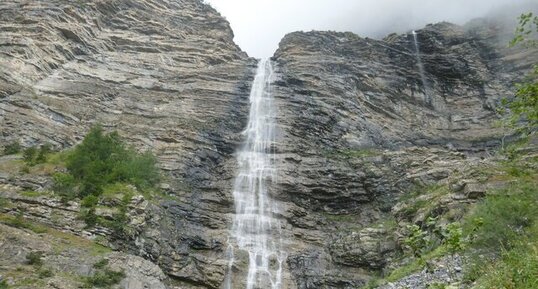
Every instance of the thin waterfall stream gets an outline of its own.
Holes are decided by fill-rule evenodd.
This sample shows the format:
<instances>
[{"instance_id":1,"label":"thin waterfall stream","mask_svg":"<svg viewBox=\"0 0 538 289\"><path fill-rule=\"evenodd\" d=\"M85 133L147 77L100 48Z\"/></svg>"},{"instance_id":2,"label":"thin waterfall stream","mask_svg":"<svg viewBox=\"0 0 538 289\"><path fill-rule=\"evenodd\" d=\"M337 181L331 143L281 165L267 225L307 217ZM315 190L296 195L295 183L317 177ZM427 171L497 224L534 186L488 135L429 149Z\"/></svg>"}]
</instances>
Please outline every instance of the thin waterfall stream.
<instances>
[{"instance_id":1,"label":"thin waterfall stream","mask_svg":"<svg viewBox=\"0 0 538 289\"><path fill-rule=\"evenodd\" d=\"M431 104L431 100L429 94L427 81L426 79L424 66L421 59L420 52L420 46L418 41L417 32L413 30L412 33L415 49L417 61L417 64L423 87L425 96L425 101L427 104Z\"/></svg>"},{"instance_id":2,"label":"thin waterfall stream","mask_svg":"<svg viewBox=\"0 0 538 289\"><path fill-rule=\"evenodd\" d=\"M275 216L278 211L278 204L271 199L268 193L269 186L274 182L276 175L274 152L276 116L271 88L271 84L273 77L273 69L270 60L260 60L250 93L250 112L247 126L244 132L245 141L242 147L237 152L238 171L235 180L233 192L235 211L233 223L228 242L228 270L225 281L224 288L229 289L238 288L243 285L235 284L232 273L237 249L248 252L248 271L244 287L248 289L263 288L280 289L282 281L282 265L285 258L285 253L282 249L280 233L281 226L279 220ZM242 280L243 276L238 276L234 279Z\"/></svg>"}]
</instances>

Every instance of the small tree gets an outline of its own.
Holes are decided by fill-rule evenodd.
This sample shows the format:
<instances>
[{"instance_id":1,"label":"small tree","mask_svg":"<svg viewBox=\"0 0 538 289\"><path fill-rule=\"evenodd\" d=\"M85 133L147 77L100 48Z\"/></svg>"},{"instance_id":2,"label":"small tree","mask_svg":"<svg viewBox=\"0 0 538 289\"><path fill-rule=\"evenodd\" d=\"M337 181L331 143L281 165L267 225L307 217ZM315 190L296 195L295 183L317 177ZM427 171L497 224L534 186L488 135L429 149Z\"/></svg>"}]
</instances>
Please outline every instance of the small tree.
<instances>
[{"instance_id":1,"label":"small tree","mask_svg":"<svg viewBox=\"0 0 538 289\"><path fill-rule=\"evenodd\" d=\"M4 151L3 154L6 155L16 154L20 152L21 150L21 145L18 143L20 142L13 142L8 144L4 147Z\"/></svg>"},{"instance_id":2,"label":"small tree","mask_svg":"<svg viewBox=\"0 0 538 289\"><path fill-rule=\"evenodd\" d=\"M69 156L66 163L67 169L77 185L79 197L84 197L92 194L95 195L100 195L105 185L120 182L130 183L141 189L149 188L155 185L159 180L159 171L156 166L156 159L149 151L142 154L137 153L135 149L127 146L116 132L106 134L100 126L94 126L82 141ZM58 180L65 180L64 177ZM71 181L66 183L70 185Z\"/></svg>"},{"instance_id":3,"label":"small tree","mask_svg":"<svg viewBox=\"0 0 538 289\"><path fill-rule=\"evenodd\" d=\"M533 69L526 77L524 81L516 85L516 90L515 97L509 100L504 98L503 105L508 108L511 114L508 120L511 125L517 128L519 132L526 134L532 133L538 129L538 65L534 65ZM516 29L515 36L509 46L521 45L528 48L538 48L538 40L533 38L538 32L538 17L532 13L522 14L519 18L519 24Z\"/></svg>"},{"instance_id":4,"label":"small tree","mask_svg":"<svg viewBox=\"0 0 538 289\"><path fill-rule=\"evenodd\" d=\"M31 165L30 166L34 164L35 158L37 154L37 149L33 146L28 148L23 151L23 159L27 165Z\"/></svg>"}]
</instances>

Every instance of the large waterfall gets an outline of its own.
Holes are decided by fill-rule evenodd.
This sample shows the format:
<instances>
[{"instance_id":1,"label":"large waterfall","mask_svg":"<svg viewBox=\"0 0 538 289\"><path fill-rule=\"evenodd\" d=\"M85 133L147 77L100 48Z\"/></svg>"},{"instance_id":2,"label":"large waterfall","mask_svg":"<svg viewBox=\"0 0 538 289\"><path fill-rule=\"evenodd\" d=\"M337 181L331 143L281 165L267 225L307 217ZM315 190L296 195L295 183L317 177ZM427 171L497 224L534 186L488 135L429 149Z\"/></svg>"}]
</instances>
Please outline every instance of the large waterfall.
<instances>
[{"instance_id":1,"label":"large waterfall","mask_svg":"<svg viewBox=\"0 0 538 289\"><path fill-rule=\"evenodd\" d=\"M278 211L278 205L272 201L268 193L269 185L275 180L275 162L274 155L275 133L275 110L271 90L271 84L273 73L271 62L267 60L260 60L250 94L250 112L247 127L244 133L246 139L242 148L237 152L238 172L235 181L233 194L235 206L235 214L228 248L229 268L225 282L225 289L238 288L243 285L233 284L241 282L236 280L246 280L241 276L231 277L235 260L236 250L246 251L248 255L248 271L245 285L247 289L260 288L268 288L277 289L281 287L282 271L282 265L285 255L281 247L280 232L280 221L274 217Z\"/></svg>"}]
</instances>

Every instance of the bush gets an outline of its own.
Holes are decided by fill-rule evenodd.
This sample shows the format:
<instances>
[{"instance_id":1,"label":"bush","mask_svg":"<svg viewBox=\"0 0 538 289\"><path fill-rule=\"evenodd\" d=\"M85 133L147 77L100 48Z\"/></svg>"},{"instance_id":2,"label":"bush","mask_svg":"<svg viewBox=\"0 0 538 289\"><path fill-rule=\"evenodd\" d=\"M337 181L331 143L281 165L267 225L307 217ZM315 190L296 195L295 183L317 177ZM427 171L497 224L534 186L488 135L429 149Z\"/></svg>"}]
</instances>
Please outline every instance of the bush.
<instances>
[{"instance_id":1,"label":"bush","mask_svg":"<svg viewBox=\"0 0 538 289\"><path fill-rule=\"evenodd\" d=\"M107 268L106 270L96 272L93 276L86 277L84 281L86 288L90 288L94 287L103 288L109 287L113 285L118 284L121 280L125 278L125 273L122 271L114 271Z\"/></svg>"},{"instance_id":2,"label":"bush","mask_svg":"<svg viewBox=\"0 0 538 289\"><path fill-rule=\"evenodd\" d=\"M9 285L8 285L6 280L0 280L0 289L8 289L9 287Z\"/></svg>"},{"instance_id":3,"label":"bush","mask_svg":"<svg viewBox=\"0 0 538 289\"><path fill-rule=\"evenodd\" d=\"M448 250L453 254L463 249L464 248L463 237L463 231L460 224L458 223L451 223L449 224L448 224L445 232L443 233L444 237L444 241L446 245Z\"/></svg>"},{"instance_id":4,"label":"bush","mask_svg":"<svg viewBox=\"0 0 538 289\"><path fill-rule=\"evenodd\" d=\"M467 220L463 230L470 240L469 244L473 250L474 254L471 264L466 269L465 278L467 282L477 281L477 288L514 288L523 289L538 288L538 249L536 245L538 241L538 196L538 188L535 181L527 181L521 178L507 188L487 197Z\"/></svg>"},{"instance_id":5,"label":"bush","mask_svg":"<svg viewBox=\"0 0 538 289\"><path fill-rule=\"evenodd\" d=\"M31 252L26 255L26 259L28 262L28 264L38 267L42 266L43 263L41 257L42 259L42 253L40 252Z\"/></svg>"},{"instance_id":6,"label":"bush","mask_svg":"<svg viewBox=\"0 0 538 289\"><path fill-rule=\"evenodd\" d=\"M140 189L150 188L158 182L159 178L159 172L156 166L156 159L151 153L147 152L143 154L139 154L132 148L127 147L116 132L105 134L101 127L97 126L92 128L86 136L81 144L77 146L67 159L66 165L69 172L79 185L78 197L84 197L92 194L97 195L101 194L105 185L120 182L125 182L133 184Z\"/></svg>"},{"instance_id":7,"label":"bush","mask_svg":"<svg viewBox=\"0 0 538 289\"><path fill-rule=\"evenodd\" d=\"M20 172L25 174L29 174L30 172L30 167L27 165L23 165L25 166L21 167Z\"/></svg>"},{"instance_id":8,"label":"bush","mask_svg":"<svg viewBox=\"0 0 538 289\"><path fill-rule=\"evenodd\" d=\"M89 195L85 197L84 197L81 202L81 206L87 208L91 208L95 207L98 203L99 202L99 198L97 196L93 195Z\"/></svg>"},{"instance_id":9,"label":"bush","mask_svg":"<svg viewBox=\"0 0 538 289\"><path fill-rule=\"evenodd\" d=\"M76 183L74 178L71 174L61 173L55 173L53 176L53 185L52 189L61 196L65 200L70 200L76 198Z\"/></svg>"},{"instance_id":10,"label":"bush","mask_svg":"<svg viewBox=\"0 0 538 289\"><path fill-rule=\"evenodd\" d=\"M106 259L101 259L101 260L97 262L92 266L97 269L102 269L106 266L108 265L108 260Z\"/></svg>"},{"instance_id":11,"label":"bush","mask_svg":"<svg viewBox=\"0 0 538 289\"><path fill-rule=\"evenodd\" d=\"M464 230L467 236L472 238L471 244L475 247L495 251L500 247L505 248L510 248L512 241L517 239L525 233L525 229L531 225L536 218L536 213L538 210L538 190L532 182L519 182L502 191L495 195L488 196L477 208L473 215L468 220L464 226Z\"/></svg>"},{"instance_id":12,"label":"bush","mask_svg":"<svg viewBox=\"0 0 538 289\"><path fill-rule=\"evenodd\" d=\"M36 164L43 163L47 161L47 156L52 152L51 145L49 144L45 144L40 146L39 150L34 146L28 148L23 151L23 159L25 163L29 166L32 166Z\"/></svg>"},{"instance_id":13,"label":"bush","mask_svg":"<svg viewBox=\"0 0 538 289\"><path fill-rule=\"evenodd\" d=\"M4 148L3 154L6 155L10 155L19 153L21 150L21 145L17 142L14 142L7 144Z\"/></svg>"},{"instance_id":14,"label":"bush","mask_svg":"<svg viewBox=\"0 0 538 289\"><path fill-rule=\"evenodd\" d=\"M40 279L48 278L53 276L54 275L52 271L49 269L42 269L38 271L38 275Z\"/></svg>"},{"instance_id":15,"label":"bush","mask_svg":"<svg viewBox=\"0 0 538 289\"><path fill-rule=\"evenodd\" d=\"M52 148L50 144L45 144L41 146L37 154L35 162L38 163L43 163L47 161L47 157L52 151L51 147Z\"/></svg>"},{"instance_id":16,"label":"bush","mask_svg":"<svg viewBox=\"0 0 538 289\"><path fill-rule=\"evenodd\" d=\"M80 214L80 219L82 219L86 224L88 228L94 227L98 222L99 220L98 216L95 213L95 208L91 208L84 210L82 210Z\"/></svg>"},{"instance_id":17,"label":"bush","mask_svg":"<svg viewBox=\"0 0 538 289\"><path fill-rule=\"evenodd\" d=\"M34 164L34 160L37 154L37 150L34 146L28 148L23 151L23 158L24 162L28 165L32 165Z\"/></svg>"},{"instance_id":18,"label":"bush","mask_svg":"<svg viewBox=\"0 0 538 289\"><path fill-rule=\"evenodd\" d=\"M427 232L422 230L418 225L413 224L407 226L408 234L404 241L405 246L412 252L415 257L420 257L424 251L429 241L429 237Z\"/></svg>"},{"instance_id":19,"label":"bush","mask_svg":"<svg viewBox=\"0 0 538 289\"><path fill-rule=\"evenodd\" d=\"M471 267L474 271L470 274L466 274L469 281L476 281L474 288L482 289L497 288L531 289L538 288L538 225L536 222L528 231L528 235L514 242L511 250L503 250L501 256L494 263L485 259L480 260Z\"/></svg>"}]
</instances>

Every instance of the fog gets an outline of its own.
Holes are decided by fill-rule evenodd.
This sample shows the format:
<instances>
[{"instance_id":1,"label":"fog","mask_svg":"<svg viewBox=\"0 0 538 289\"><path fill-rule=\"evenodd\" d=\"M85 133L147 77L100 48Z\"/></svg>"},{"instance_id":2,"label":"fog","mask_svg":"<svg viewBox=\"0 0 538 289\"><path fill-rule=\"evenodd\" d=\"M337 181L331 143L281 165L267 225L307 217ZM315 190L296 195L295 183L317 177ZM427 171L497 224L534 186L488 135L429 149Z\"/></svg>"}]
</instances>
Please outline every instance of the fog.
<instances>
[{"instance_id":1,"label":"fog","mask_svg":"<svg viewBox=\"0 0 538 289\"><path fill-rule=\"evenodd\" d=\"M538 1L520 0L205 0L214 7L230 22L235 35L235 42L251 56L260 58L271 56L277 48L280 39L287 33L295 31L325 30L346 31L352 31L363 37L381 38L392 32L402 33L414 29L418 29L429 23L447 21L458 24L463 24L472 18L501 13L509 9L515 15L528 9L528 3L537 3Z\"/></svg>"}]
</instances>

